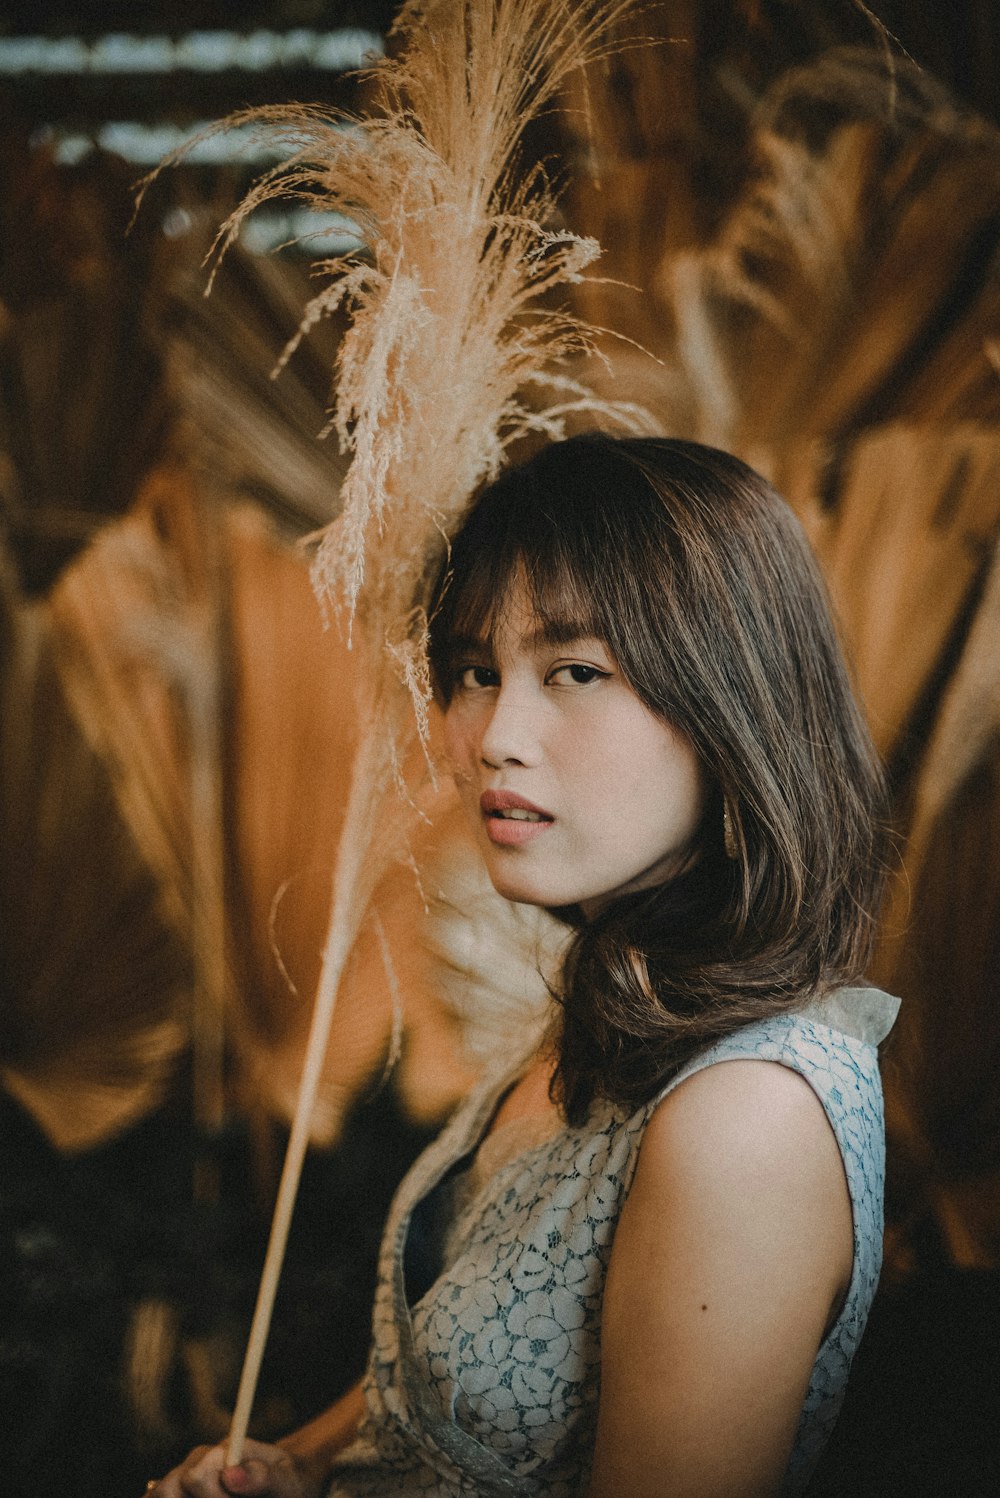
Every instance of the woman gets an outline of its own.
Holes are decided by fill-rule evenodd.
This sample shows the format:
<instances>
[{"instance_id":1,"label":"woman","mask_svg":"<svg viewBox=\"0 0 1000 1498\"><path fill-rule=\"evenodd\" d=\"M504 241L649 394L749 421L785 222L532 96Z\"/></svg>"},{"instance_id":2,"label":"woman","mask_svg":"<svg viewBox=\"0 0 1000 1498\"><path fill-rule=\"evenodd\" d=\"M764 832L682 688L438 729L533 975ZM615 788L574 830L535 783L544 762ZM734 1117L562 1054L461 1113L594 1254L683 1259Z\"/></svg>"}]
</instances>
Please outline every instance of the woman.
<instances>
[{"instance_id":1,"label":"woman","mask_svg":"<svg viewBox=\"0 0 1000 1498\"><path fill-rule=\"evenodd\" d=\"M542 1051L469 1099L400 1187L385 1232L370 1365L364 1387L276 1448L250 1443L244 1466L225 1470L222 1450L200 1451L156 1487L157 1498L232 1492L276 1495L511 1494L741 1498L801 1490L833 1424L879 1276L884 1125L875 1046L890 1027L897 1002L860 983L870 949L882 878L883 799L880 773L844 672L815 565L792 513L761 478L731 456L690 443L591 436L553 444L485 490L455 541L432 616L431 660L450 764L493 883L506 898L547 907L575 928L558 989L558 1022Z\"/></svg>"}]
</instances>

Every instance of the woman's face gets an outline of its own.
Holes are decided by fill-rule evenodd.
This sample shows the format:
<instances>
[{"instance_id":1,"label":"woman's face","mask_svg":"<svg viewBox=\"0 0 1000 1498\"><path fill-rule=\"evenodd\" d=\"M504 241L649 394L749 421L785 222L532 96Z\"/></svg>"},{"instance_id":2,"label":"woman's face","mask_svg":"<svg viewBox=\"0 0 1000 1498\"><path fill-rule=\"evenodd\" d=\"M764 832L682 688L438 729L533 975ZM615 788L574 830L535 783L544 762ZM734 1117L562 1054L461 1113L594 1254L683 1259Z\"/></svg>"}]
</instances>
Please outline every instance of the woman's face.
<instances>
[{"instance_id":1,"label":"woman's face","mask_svg":"<svg viewBox=\"0 0 1000 1498\"><path fill-rule=\"evenodd\" d=\"M509 900L549 907L579 904L589 917L612 897L671 879L691 862L705 799L704 773L689 741L653 714L627 683L605 645L595 638L554 638L534 614L523 585L515 584L493 637L459 648L454 657L452 696L445 715L445 743L451 769L495 888Z\"/></svg>"}]
</instances>

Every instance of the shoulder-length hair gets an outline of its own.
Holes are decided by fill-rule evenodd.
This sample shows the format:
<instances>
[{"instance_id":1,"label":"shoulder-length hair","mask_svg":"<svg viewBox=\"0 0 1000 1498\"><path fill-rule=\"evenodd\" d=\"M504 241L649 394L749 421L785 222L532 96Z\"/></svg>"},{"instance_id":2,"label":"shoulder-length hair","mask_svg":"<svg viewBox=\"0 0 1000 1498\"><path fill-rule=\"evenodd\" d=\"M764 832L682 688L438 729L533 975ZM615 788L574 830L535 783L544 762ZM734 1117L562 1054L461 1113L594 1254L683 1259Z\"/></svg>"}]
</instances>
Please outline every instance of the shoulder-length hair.
<instances>
[{"instance_id":1,"label":"shoulder-length hair","mask_svg":"<svg viewBox=\"0 0 1000 1498\"><path fill-rule=\"evenodd\" d=\"M704 768L709 789L694 866L669 883L617 898L588 923L574 910L557 912L577 927L561 977L562 1019L555 1087L571 1120L580 1120L598 1095L632 1108L651 1098L692 1053L717 1037L863 974L870 955L884 872L885 805L882 774L838 647L824 585L805 537L790 508L763 478L731 454L686 441L588 435L552 444L484 489L454 543L431 610L431 662L437 693L447 705L452 640L488 637L515 577L524 580L541 621L604 641L629 684L650 710L688 738ZM731 826L728 851L723 831L724 806Z\"/></svg>"}]
</instances>

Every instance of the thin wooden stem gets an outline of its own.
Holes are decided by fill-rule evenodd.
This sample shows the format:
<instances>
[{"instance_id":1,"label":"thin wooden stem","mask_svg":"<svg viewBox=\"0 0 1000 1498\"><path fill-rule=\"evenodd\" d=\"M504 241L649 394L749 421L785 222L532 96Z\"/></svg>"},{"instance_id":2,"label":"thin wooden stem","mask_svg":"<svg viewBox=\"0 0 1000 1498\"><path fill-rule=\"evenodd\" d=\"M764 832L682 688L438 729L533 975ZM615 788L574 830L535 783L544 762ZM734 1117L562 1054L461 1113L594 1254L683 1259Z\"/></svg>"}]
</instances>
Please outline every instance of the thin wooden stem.
<instances>
[{"instance_id":1,"label":"thin wooden stem","mask_svg":"<svg viewBox=\"0 0 1000 1498\"><path fill-rule=\"evenodd\" d=\"M371 834L378 796L384 785L383 765L386 758L386 731L373 712L367 715L366 727L353 766L351 784L339 845L333 888L331 914L297 1102L285 1158L258 1295L227 1444L226 1464L237 1465L241 1459L270 1323L327 1048L340 979L356 935L368 891L362 887L365 861L371 850Z\"/></svg>"}]
</instances>

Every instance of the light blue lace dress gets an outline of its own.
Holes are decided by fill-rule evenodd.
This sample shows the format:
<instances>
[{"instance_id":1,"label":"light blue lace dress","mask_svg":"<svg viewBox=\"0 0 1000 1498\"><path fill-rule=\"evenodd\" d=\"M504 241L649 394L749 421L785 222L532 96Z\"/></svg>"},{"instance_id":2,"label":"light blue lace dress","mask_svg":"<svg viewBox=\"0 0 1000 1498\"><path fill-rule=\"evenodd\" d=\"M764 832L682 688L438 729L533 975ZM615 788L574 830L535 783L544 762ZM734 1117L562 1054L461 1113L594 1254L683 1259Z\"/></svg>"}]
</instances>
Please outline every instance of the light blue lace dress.
<instances>
[{"instance_id":1,"label":"light blue lace dress","mask_svg":"<svg viewBox=\"0 0 1000 1498\"><path fill-rule=\"evenodd\" d=\"M436 1227L455 1201L454 1183L487 1129L512 1076L483 1086L467 1100L399 1187L384 1234L373 1326L373 1347L366 1381L367 1419L334 1468L330 1498L383 1498L390 1494L434 1494L444 1498L488 1498L511 1495L579 1498L587 1491L600 1379L600 1323L603 1289L615 1227L633 1174L645 1125L663 1095L699 1069L733 1059L756 1058L786 1065L807 1078L826 1110L841 1150L854 1214L854 1265L845 1305L816 1357L786 1481L787 1494L800 1493L833 1427L878 1280L883 1224L884 1124L876 1048L895 1018L898 1002L876 989L843 989L799 1012L753 1024L702 1052L655 1099L630 1116L600 1103L582 1128L564 1127L501 1166L484 1188L466 1201L442 1240ZM439 1253L444 1252L411 1305L423 1244Z\"/></svg>"}]
</instances>

